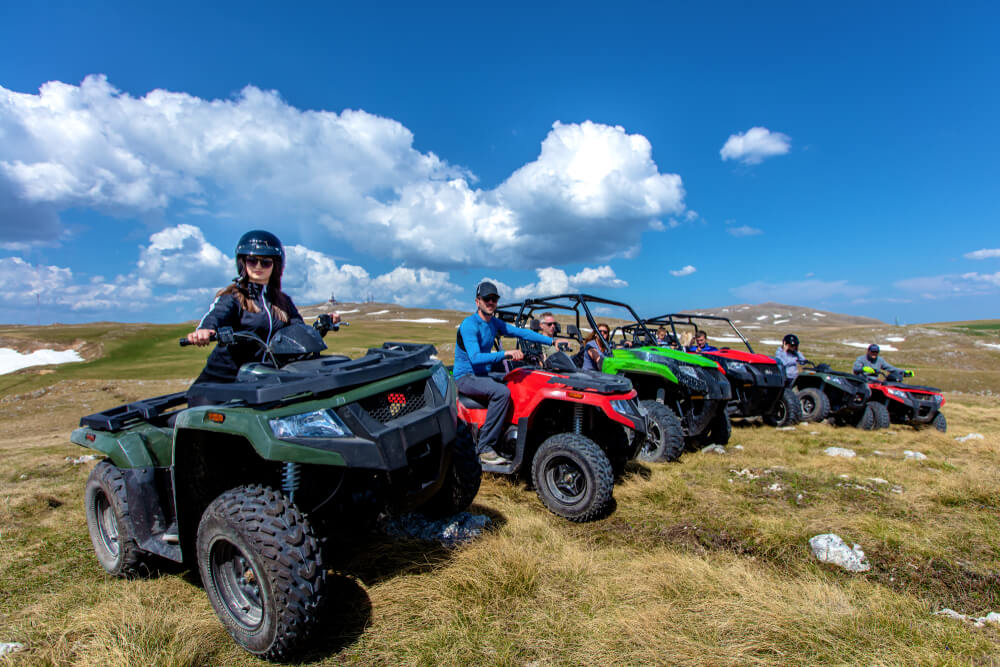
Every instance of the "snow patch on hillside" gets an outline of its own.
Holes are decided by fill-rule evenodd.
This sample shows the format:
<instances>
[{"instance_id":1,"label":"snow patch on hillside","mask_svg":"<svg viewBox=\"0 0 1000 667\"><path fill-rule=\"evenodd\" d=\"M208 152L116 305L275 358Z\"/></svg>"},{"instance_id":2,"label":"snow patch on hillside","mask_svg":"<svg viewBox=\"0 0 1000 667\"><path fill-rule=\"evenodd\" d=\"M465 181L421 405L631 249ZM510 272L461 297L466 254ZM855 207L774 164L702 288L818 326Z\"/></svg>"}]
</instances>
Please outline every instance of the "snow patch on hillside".
<instances>
[{"instance_id":1,"label":"snow patch on hillside","mask_svg":"<svg viewBox=\"0 0 1000 667\"><path fill-rule=\"evenodd\" d=\"M22 354L11 348L0 348L0 375L9 373L32 366L49 365L84 361L76 350L57 351L49 349L37 350L28 354Z\"/></svg>"}]
</instances>

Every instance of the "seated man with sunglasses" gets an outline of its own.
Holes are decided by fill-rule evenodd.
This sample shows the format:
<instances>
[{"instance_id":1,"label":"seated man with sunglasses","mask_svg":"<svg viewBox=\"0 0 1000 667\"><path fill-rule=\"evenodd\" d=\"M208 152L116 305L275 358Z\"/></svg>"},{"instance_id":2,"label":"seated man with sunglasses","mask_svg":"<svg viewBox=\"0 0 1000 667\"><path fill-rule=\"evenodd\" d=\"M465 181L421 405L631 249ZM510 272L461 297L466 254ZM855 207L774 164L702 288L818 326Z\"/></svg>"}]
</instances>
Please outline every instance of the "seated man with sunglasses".
<instances>
[{"instance_id":1,"label":"seated man with sunglasses","mask_svg":"<svg viewBox=\"0 0 1000 667\"><path fill-rule=\"evenodd\" d=\"M476 312L464 320L458 328L453 374L459 392L488 405L486 419L480 431L477 449L482 462L489 464L503 464L509 461L497 453L494 448L504 429L508 411L511 405L510 393L505 385L490 378L488 374L492 364L507 359L518 361L524 357L520 350L492 351L494 341L498 335L515 337L548 345L554 344L551 337L509 325L499 318L494 317L499 299L498 290L492 282L485 281L476 286Z\"/></svg>"}]
</instances>

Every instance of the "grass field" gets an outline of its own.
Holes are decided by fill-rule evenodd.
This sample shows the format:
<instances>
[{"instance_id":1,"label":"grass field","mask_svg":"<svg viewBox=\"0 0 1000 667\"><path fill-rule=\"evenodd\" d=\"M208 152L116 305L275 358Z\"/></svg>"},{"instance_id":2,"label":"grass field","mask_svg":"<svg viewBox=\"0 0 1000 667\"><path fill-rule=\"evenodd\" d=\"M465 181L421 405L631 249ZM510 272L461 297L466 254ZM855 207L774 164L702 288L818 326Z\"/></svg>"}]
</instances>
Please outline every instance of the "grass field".
<instances>
[{"instance_id":1,"label":"grass field","mask_svg":"<svg viewBox=\"0 0 1000 667\"><path fill-rule=\"evenodd\" d=\"M675 464L632 465L616 490L617 510L602 521L579 525L553 517L523 484L488 476L472 510L493 518L491 530L458 550L374 534L350 535L332 546L336 608L306 664L508 665L651 664L678 665L1000 665L1000 626L976 627L932 613L944 607L977 616L1000 610L1000 396L999 353L973 344L981 338L953 323L903 330L907 344L889 360L918 370L918 380L948 389L948 434L896 426L887 431L866 432L809 424L788 432L754 425L735 428L727 454L689 453ZM109 579L94 560L81 503L91 463L76 465L64 460L87 452L67 441L80 416L130 400L182 389L199 370L206 352L175 347L186 326L98 324L63 328L0 327L0 337L94 345L92 362L0 375L0 642L21 642L26 649L0 659L18 665L261 665L235 647L215 617L194 572L177 571L139 582ZM385 339L433 341L447 361L460 313L421 314L447 323L387 322L355 314L350 327L326 339L334 351L355 354ZM807 539L828 531L862 546L873 569L854 575L813 559ZM837 341L862 337L858 331L810 330L811 357L841 361ZM855 459L830 458L822 452L828 445L855 449ZM920 462L903 459L903 450L919 450L929 458ZM974 431L984 439L954 440Z\"/></svg>"}]
</instances>

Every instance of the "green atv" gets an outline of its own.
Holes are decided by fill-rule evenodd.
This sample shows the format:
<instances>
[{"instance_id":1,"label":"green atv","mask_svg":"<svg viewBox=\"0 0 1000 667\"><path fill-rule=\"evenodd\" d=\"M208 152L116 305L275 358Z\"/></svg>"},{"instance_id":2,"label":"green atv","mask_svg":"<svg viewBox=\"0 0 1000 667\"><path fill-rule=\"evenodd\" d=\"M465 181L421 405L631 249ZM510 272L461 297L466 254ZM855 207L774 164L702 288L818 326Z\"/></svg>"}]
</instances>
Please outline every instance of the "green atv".
<instances>
[{"instance_id":1,"label":"green atv","mask_svg":"<svg viewBox=\"0 0 1000 667\"><path fill-rule=\"evenodd\" d=\"M585 294L564 294L527 300L502 306L505 311L515 312L518 324L537 329L537 315L551 310L557 318L564 313L572 313L573 321L565 326L565 336L581 347L574 357L578 365L583 365L583 339L580 328L584 321L594 333L598 331L598 316L616 323L605 343L612 353L602 361L601 372L625 377L631 381L647 417L647 436L637 458L649 462L677 460L686 448L708 443L727 444L732 432L726 408L730 398L730 385L717 363L701 356L657 346L652 335L630 305Z\"/></svg>"},{"instance_id":2,"label":"green atv","mask_svg":"<svg viewBox=\"0 0 1000 667\"><path fill-rule=\"evenodd\" d=\"M111 574L123 577L145 576L170 561L197 567L213 609L235 641L250 653L269 659L283 659L303 648L320 621L329 595L324 544L333 527L352 516L417 508L432 516L450 515L466 509L478 492L481 470L469 436L458 431L455 384L430 345L386 343L360 358L319 354L326 346L321 338L331 324L327 315L316 328L297 323L279 330L268 345L252 334L219 329L219 345L259 344L268 361L245 364L232 384L199 384L188 390L123 405L82 418L70 441L106 455L90 474L85 493L86 521L99 563ZM213 403L184 409L188 399Z\"/></svg>"}]
</instances>

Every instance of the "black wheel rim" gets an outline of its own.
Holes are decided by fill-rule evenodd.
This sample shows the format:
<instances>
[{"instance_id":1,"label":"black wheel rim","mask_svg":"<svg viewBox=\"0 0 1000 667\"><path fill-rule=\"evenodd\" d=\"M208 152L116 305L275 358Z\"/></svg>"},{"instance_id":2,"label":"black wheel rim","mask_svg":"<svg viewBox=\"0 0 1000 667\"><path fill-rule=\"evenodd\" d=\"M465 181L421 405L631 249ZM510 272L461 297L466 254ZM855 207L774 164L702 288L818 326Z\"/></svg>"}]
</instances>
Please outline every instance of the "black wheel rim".
<instances>
[{"instance_id":1,"label":"black wheel rim","mask_svg":"<svg viewBox=\"0 0 1000 667\"><path fill-rule=\"evenodd\" d=\"M95 495L94 508L101 540L103 546L112 557L117 558L120 552L119 529L114 510L103 491Z\"/></svg>"},{"instance_id":2,"label":"black wheel rim","mask_svg":"<svg viewBox=\"0 0 1000 667\"><path fill-rule=\"evenodd\" d=\"M775 413L776 420L779 422L783 422L786 417L786 406L784 400L778 401L778 404Z\"/></svg>"},{"instance_id":3,"label":"black wheel rim","mask_svg":"<svg viewBox=\"0 0 1000 667\"><path fill-rule=\"evenodd\" d=\"M646 439L641 451L641 455L645 457L651 457L655 456L662 446L664 436L658 424L654 422L650 421L647 426L647 432Z\"/></svg>"},{"instance_id":4,"label":"black wheel rim","mask_svg":"<svg viewBox=\"0 0 1000 667\"><path fill-rule=\"evenodd\" d=\"M218 539L212 544L209 565L214 586L227 612L235 622L248 631L253 631L261 625L263 617L263 608L259 574L245 554L235 545L224 539Z\"/></svg>"},{"instance_id":5,"label":"black wheel rim","mask_svg":"<svg viewBox=\"0 0 1000 667\"><path fill-rule=\"evenodd\" d=\"M569 505L575 504L585 495L587 487L586 475L582 468L572 459L562 456L556 456L546 462L544 473L544 480L551 494L560 502Z\"/></svg>"}]
</instances>

